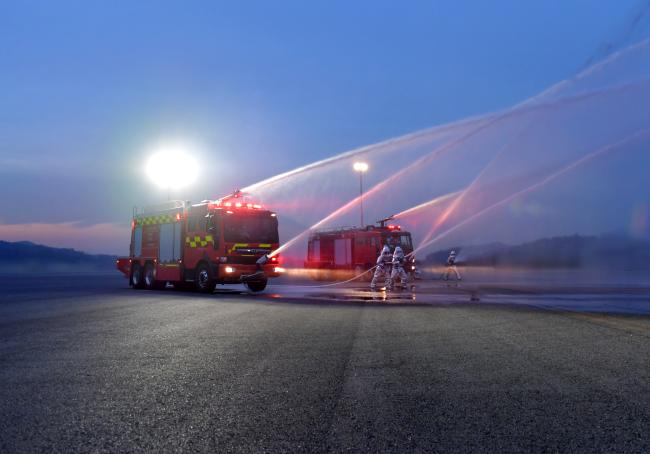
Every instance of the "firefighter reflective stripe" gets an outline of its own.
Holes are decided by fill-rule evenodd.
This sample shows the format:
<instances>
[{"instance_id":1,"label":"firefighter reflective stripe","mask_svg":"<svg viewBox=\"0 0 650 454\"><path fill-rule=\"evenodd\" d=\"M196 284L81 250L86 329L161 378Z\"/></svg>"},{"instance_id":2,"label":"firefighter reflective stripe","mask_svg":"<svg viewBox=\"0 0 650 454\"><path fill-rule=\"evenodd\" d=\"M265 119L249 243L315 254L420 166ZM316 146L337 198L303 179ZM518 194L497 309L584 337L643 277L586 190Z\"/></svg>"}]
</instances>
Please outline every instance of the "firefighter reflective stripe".
<instances>
[{"instance_id":1,"label":"firefighter reflective stripe","mask_svg":"<svg viewBox=\"0 0 650 454\"><path fill-rule=\"evenodd\" d=\"M134 221L136 225L153 225L167 223L175 222L176 220L175 216L171 215L158 215L152 216L137 218Z\"/></svg>"},{"instance_id":2,"label":"firefighter reflective stripe","mask_svg":"<svg viewBox=\"0 0 650 454\"><path fill-rule=\"evenodd\" d=\"M271 244L265 243L260 243L259 246L261 248L270 248L271 246Z\"/></svg>"},{"instance_id":3,"label":"firefighter reflective stripe","mask_svg":"<svg viewBox=\"0 0 650 454\"><path fill-rule=\"evenodd\" d=\"M186 245L192 248L202 247L206 247L209 243L214 245L213 235L206 235L203 237L199 235L194 236L187 236L185 241Z\"/></svg>"},{"instance_id":4,"label":"firefighter reflective stripe","mask_svg":"<svg viewBox=\"0 0 650 454\"><path fill-rule=\"evenodd\" d=\"M250 245L247 243L236 243L228 250L228 254L231 254L235 249L240 248L246 248Z\"/></svg>"}]
</instances>

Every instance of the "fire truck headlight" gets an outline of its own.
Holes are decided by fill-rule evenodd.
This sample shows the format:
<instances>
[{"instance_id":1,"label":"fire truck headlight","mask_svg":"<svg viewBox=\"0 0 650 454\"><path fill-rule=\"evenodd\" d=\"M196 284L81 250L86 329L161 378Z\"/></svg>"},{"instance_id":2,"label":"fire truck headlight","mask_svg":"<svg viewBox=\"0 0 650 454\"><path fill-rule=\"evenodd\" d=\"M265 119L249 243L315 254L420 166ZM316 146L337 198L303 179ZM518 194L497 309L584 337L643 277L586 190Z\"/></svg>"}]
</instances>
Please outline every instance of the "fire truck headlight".
<instances>
[{"instance_id":1,"label":"fire truck headlight","mask_svg":"<svg viewBox=\"0 0 650 454\"><path fill-rule=\"evenodd\" d=\"M414 270L415 270L416 267L415 266L411 266L411 269Z\"/></svg>"},{"instance_id":2,"label":"fire truck headlight","mask_svg":"<svg viewBox=\"0 0 650 454\"><path fill-rule=\"evenodd\" d=\"M226 267L225 268L225 272L228 273L232 273L236 270L232 267L228 266Z\"/></svg>"},{"instance_id":3,"label":"fire truck headlight","mask_svg":"<svg viewBox=\"0 0 650 454\"><path fill-rule=\"evenodd\" d=\"M274 269L275 272L278 273L282 273L286 271L285 268L277 266Z\"/></svg>"}]
</instances>

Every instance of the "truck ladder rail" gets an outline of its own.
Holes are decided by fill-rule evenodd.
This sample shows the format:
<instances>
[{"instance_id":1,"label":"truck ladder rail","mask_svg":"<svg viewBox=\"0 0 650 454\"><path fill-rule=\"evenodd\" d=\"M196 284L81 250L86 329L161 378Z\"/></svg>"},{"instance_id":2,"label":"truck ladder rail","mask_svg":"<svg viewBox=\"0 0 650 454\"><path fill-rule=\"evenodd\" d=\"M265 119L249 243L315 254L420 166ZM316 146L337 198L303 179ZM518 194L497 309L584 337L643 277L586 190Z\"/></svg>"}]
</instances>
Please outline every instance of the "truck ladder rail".
<instances>
[{"instance_id":1,"label":"truck ladder rail","mask_svg":"<svg viewBox=\"0 0 650 454\"><path fill-rule=\"evenodd\" d=\"M138 210L136 206L135 213L135 217L167 212L171 211L184 210L188 206L189 202L180 200L172 200L163 203L142 207Z\"/></svg>"}]
</instances>

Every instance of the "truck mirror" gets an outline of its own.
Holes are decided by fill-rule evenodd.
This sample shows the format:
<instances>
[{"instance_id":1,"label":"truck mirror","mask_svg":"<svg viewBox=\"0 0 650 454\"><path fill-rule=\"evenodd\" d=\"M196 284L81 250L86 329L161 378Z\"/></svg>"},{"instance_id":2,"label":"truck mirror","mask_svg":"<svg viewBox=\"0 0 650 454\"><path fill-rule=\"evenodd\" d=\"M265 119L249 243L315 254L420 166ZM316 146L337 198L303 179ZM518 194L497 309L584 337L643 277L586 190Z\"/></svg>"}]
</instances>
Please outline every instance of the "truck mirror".
<instances>
[{"instance_id":1,"label":"truck mirror","mask_svg":"<svg viewBox=\"0 0 650 454\"><path fill-rule=\"evenodd\" d=\"M212 214L209 213L205 215L206 223L206 230L209 232L214 232L215 228L212 222L213 214Z\"/></svg>"}]
</instances>

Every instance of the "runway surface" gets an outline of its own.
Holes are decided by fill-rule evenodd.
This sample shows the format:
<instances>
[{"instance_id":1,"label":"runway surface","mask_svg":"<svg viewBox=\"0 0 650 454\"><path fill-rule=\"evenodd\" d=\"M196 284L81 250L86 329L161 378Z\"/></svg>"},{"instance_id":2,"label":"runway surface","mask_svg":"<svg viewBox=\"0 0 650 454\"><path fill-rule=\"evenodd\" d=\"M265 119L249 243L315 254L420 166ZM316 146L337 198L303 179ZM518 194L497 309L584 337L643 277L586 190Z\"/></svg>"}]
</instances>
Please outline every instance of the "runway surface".
<instances>
[{"instance_id":1,"label":"runway surface","mask_svg":"<svg viewBox=\"0 0 650 454\"><path fill-rule=\"evenodd\" d=\"M252 295L233 290L208 296L173 291L134 291L117 275L96 276L0 277L0 452L51 451L332 451L476 451L649 452L650 436L650 318L644 312L648 306L645 286L560 286L554 294L548 284L524 285L469 283L457 288L421 281L417 290L377 298L358 284L342 290L335 287L310 288L284 284L271 286L265 295ZM593 295L603 300L593 305Z\"/></svg>"}]
</instances>

